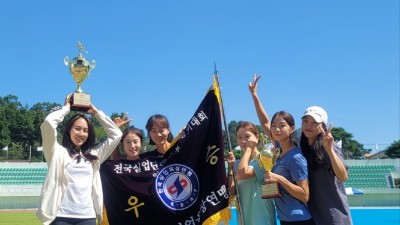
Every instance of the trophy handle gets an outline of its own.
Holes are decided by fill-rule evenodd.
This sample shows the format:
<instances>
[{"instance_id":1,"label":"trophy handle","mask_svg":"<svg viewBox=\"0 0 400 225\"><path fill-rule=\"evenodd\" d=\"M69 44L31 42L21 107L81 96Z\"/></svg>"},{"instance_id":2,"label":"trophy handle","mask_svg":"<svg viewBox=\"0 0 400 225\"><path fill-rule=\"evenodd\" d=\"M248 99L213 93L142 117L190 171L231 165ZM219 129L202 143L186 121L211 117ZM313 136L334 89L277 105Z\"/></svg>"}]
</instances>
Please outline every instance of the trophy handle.
<instances>
[{"instance_id":1,"label":"trophy handle","mask_svg":"<svg viewBox=\"0 0 400 225\"><path fill-rule=\"evenodd\" d=\"M89 64L89 69L92 70L96 67L96 61L94 60L93 59L90 65Z\"/></svg>"},{"instance_id":2,"label":"trophy handle","mask_svg":"<svg viewBox=\"0 0 400 225\"><path fill-rule=\"evenodd\" d=\"M69 64L69 59L67 55L64 59L64 63L67 67Z\"/></svg>"}]
</instances>

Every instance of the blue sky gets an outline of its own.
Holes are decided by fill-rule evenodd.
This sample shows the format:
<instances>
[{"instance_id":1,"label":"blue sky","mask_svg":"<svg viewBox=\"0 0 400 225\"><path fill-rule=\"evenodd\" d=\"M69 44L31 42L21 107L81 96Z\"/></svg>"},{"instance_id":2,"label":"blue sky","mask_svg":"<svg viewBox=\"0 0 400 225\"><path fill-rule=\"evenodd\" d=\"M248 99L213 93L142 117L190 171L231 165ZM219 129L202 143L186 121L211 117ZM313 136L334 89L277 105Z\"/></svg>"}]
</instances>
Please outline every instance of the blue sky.
<instances>
[{"instance_id":1,"label":"blue sky","mask_svg":"<svg viewBox=\"0 0 400 225\"><path fill-rule=\"evenodd\" d=\"M1 41L0 46L1 83L0 96L11 94L18 96L20 102L29 106L39 102L52 102L63 103L65 95L75 90L76 85L63 62L65 56L72 58L78 55L76 43L82 41L89 53L84 56L90 60L96 60L97 66L83 84L82 89L91 95L93 103L109 115L114 112L128 112L135 126L143 129L149 116L156 113L164 114L169 118L174 135L189 120L212 83L213 66L214 60L218 66L227 123L233 120L246 120L259 124L247 86L254 73L263 75L259 83L259 94L265 107L271 115L279 110L289 111L294 117L299 128L301 115L308 106L319 105L327 110L330 121L337 127L342 127L366 148L375 149L376 145L381 150L400 138L399 103L399 0L387 0L319 1L315 0L261 1L208 1L175 0L171 1L27 1L3 1L0 8Z\"/></svg>"}]
</instances>

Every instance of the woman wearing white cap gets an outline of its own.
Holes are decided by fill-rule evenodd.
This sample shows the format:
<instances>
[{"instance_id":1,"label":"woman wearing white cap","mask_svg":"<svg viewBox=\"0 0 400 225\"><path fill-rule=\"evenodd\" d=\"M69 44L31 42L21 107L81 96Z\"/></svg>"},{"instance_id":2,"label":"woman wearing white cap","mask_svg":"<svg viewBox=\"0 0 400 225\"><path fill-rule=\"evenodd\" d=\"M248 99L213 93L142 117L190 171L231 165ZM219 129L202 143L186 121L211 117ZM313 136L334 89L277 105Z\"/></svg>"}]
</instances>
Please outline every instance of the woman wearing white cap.
<instances>
[{"instance_id":1,"label":"woman wearing white cap","mask_svg":"<svg viewBox=\"0 0 400 225\"><path fill-rule=\"evenodd\" d=\"M300 141L300 146L308 162L309 176L310 199L308 203L316 225L328 225L332 224L343 225L351 225L352 223L346 194L344 184L348 177L347 168L341 150L335 142L331 133L332 128L332 124L327 128L328 115L324 109L318 106L312 106L307 108L302 117L302 127L301 132L297 132L297 136Z\"/></svg>"}]
</instances>

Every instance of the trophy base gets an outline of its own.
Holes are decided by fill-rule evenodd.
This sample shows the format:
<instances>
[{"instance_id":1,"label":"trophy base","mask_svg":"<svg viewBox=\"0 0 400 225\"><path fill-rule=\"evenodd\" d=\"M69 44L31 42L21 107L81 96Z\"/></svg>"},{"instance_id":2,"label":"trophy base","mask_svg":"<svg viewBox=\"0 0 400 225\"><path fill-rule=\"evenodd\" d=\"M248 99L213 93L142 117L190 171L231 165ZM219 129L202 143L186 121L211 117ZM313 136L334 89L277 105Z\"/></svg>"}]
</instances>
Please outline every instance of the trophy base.
<instances>
[{"instance_id":1,"label":"trophy base","mask_svg":"<svg viewBox=\"0 0 400 225\"><path fill-rule=\"evenodd\" d=\"M73 93L73 95L71 97L71 108L70 106L71 111L84 111L82 112L88 111L91 107L90 96L89 94L81 93Z\"/></svg>"},{"instance_id":2,"label":"trophy base","mask_svg":"<svg viewBox=\"0 0 400 225\"><path fill-rule=\"evenodd\" d=\"M278 184L276 183L270 183L262 185L262 194L261 198L264 199L274 198L281 197L281 195L279 191Z\"/></svg>"}]
</instances>

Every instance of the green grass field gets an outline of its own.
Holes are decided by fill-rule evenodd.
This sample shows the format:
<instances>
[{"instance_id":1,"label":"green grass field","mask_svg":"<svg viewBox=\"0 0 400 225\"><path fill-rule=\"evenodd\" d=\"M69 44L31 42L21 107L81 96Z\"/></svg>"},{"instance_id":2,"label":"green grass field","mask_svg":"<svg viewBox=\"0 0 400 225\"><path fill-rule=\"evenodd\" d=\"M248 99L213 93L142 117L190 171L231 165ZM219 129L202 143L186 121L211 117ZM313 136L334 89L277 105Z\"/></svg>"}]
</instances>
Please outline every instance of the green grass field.
<instances>
[{"instance_id":1,"label":"green grass field","mask_svg":"<svg viewBox=\"0 0 400 225\"><path fill-rule=\"evenodd\" d=\"M20 210L16 211L0 211L0 225L41 225L41 223L35 215L35 211L23 211Z\"/></svg>"}]
</instances>

